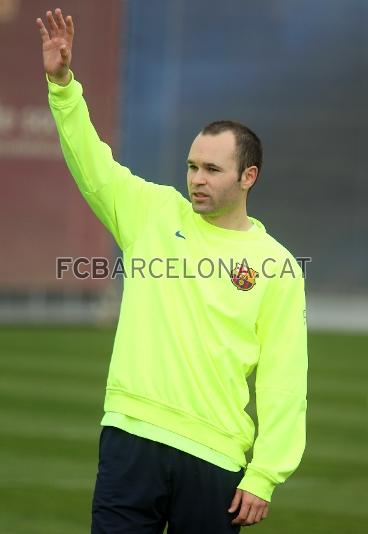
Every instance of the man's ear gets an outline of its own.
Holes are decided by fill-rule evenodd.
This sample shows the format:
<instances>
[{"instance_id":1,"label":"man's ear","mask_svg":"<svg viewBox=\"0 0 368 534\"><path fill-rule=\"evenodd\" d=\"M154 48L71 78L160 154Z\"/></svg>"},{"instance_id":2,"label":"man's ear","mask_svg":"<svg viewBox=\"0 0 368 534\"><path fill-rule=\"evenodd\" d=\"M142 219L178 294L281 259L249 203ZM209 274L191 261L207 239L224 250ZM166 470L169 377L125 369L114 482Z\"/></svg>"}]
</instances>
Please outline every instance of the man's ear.
<instances>
[{"instance_id":1,"label":"man's ear","mask_svg":"<svg viewBox=\"0 0 368 534\"><path fill-rule=\"evenodd\" d=\"M252 187L256 180L258 176L258 167L256 166L250 166L252 167L247 167L243 172L241 176L241 188L245 190L247 190L251 187Z\"/></svg>"}]
</instances>

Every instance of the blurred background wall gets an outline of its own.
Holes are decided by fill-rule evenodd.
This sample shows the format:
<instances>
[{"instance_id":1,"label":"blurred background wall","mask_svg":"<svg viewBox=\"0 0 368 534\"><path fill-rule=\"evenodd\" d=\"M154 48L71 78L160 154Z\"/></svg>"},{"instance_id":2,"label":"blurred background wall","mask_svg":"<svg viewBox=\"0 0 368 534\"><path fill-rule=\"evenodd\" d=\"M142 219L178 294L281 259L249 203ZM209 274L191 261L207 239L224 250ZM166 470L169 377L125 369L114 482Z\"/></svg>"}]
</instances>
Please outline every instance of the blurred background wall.
<instances>
[{"instance_id":1,"label":"blurred background wall","mask_svg":"<svg viewBox=\"0 0 368 534\"><path fill-rule=\"evenodd\" d=\"M48 0L0 0L0 57L2 68L0 91L0 177L1 185L0 204L1 220L0 235L1 251L0 274L0 322L24 322L95 321L105 316L103 301L107 302L110 283L108 279L78 279L69 271L65 273L62 280L56 278L56 258L61 257L103 257L110 258L114 252L111 238L83 200L63 160L56 130L48 105L45 75L43 70L41 40L35 21L38 16L45 18L46 10L61 7L65 15L72 12L77 29L73 51L73 67L84 86L84 93L90 107L91 116L101 137L114 148L115 140L117 100L119 91L118 76L121 55L119 51L123 11L119 0L108 1L103 7L103 24L101 24L101 1L66 0L53 7Z\"/></svg>"},{"instance_id":2,"label":"blurred background wall","mask_svg":"<svg viewBox=\"0 0 368 534\"><path fill-rule=\"evenodd\" d=\"M368 3L364 0L288 0L252 2L245 0L174 0L108 2L63 0L57 5L74 16L77 29L73 60L75 75L83 84L91 115L100 136L112 146L116 158L145 179L173 185L186 195L186 158L192 139L207 122L225 118L242 121L256 131L263 141L265 154L263 171L249 199L248 212L263 222L270 233L295 255L313 258L306 268L310 326L368 329L367 234L368 230L365 131L368 115L367 107ZM55 130L48 110L39 39L34 26L34 17L51 7L48 1L2 0L0 10L0 57L7 73L0 86L0 147L1 213L0 320L114 320L120 296L120 281L55 279L56 256L116 256L117 252L109 235L84 204L61 158Z\"/></svg>"}]
</instances>

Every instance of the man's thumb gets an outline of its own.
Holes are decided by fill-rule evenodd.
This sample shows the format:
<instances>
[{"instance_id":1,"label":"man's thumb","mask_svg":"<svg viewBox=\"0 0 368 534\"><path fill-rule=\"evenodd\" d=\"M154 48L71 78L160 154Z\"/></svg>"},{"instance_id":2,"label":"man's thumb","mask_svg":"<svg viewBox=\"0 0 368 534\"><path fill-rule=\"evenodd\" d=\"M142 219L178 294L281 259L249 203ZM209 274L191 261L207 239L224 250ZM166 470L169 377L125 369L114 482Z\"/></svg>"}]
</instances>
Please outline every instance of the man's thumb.
<instances>
[{"instance_id":1,"label":"man's thumb","mask_svg":"<svg viewBox=\"0 0 368 534\"><path fill-rule=\"evenodd\" d=\"M65 63L67 63L68 59L68 50L66 46L64 45L63 45L60 50L61 55L64 62Z\"/></svg>"}]
</instances>

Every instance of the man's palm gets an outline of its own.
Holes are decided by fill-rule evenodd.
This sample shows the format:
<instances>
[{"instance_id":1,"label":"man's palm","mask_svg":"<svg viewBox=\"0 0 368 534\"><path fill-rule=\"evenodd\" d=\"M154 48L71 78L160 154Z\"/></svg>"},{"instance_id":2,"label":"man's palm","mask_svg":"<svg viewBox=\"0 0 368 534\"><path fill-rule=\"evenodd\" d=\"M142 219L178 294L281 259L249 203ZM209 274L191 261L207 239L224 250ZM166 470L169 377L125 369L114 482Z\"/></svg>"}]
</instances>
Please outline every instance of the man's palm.
<instances>
[{"instance_id":1,"label":"man's palm","mask_svg":"<svg viewBox=\"0 0 368 534\"><path fill-rule=\"evenodd\" d=\"M54 18L51 11L47 11L48 31L41 19L37 19L37 24L39 28L43 44L43 54L44 68L48 75L60 79L67 75L70 66L72 53L72 47L74 32L73 22L70 15L64 20L61 10L56 9Z\"/></svg>"}]
</instances>

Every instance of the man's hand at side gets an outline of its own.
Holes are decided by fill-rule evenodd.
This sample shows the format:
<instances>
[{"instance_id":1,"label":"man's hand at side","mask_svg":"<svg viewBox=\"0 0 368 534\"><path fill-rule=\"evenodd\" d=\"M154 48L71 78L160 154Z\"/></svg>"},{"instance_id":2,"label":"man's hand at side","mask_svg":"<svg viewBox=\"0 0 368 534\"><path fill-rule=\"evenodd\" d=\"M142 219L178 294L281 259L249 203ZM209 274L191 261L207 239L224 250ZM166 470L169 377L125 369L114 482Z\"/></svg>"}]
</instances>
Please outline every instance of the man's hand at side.
<instances>
[{"instance_id":1,"label":"man's hand at side","mask_svg":"<svg viewBox=\"0 0 368 534\"><path fill-rule=\"evenodd\" d=\"M37 18L36 22L39 28L42 40L42 46L44 67L45 71L48 75L50 80L61 85L67 85L70 80L70 74L69 70L72 56L72 46L74 34L74 28L73 21L71 16L67 16L65 21L60 9L56 9L54 17L51 11L47 11L46 16L49 30L46 28L41 18Z\"/></svg>"},{"instance_id":2,"label":"man's hand at side","mask_svg":"<svg viewBox=\"0 0 368 534\"><path fill-rule=\"evenodd\" d=\"M232 520L231 524L237 525L248 526L258 522L267 517L269 502L262 499L246 491L237 489L228 512L235 512L238 508L240 506L239 512L236 518Z\"/></svg>"}]
</instances>

